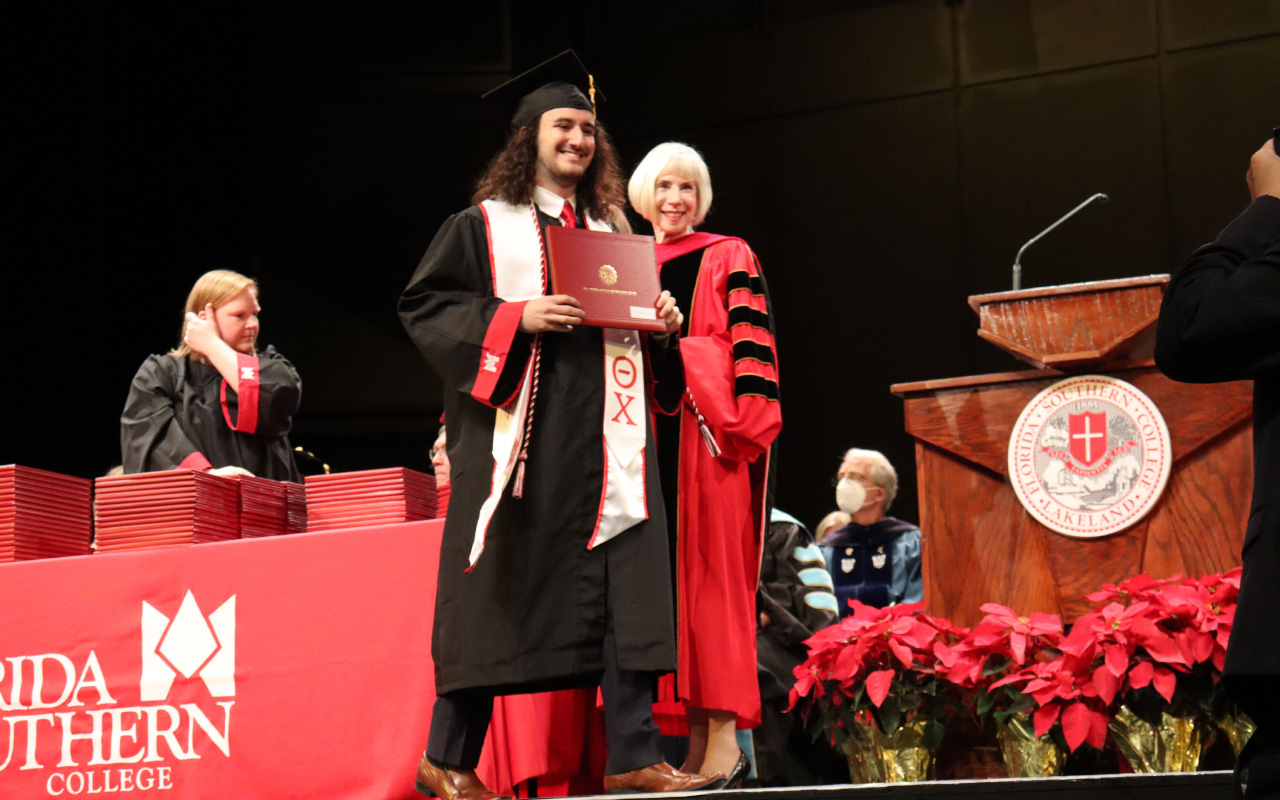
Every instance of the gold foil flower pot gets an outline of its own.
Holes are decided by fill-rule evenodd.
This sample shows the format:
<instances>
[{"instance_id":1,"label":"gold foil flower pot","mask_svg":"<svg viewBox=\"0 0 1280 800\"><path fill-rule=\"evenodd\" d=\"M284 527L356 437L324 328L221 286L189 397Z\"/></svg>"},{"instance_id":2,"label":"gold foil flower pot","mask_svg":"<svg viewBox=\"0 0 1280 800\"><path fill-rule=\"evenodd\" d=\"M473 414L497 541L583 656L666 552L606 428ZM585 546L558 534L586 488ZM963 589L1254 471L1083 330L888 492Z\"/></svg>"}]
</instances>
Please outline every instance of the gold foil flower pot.
<instances>
[{"instance_id":1,"label":"gold foil flower pot","mask_svg":"<svg viewBox=\"0 0 1280 800\"><path fill-rule=\"evenodd\" d=\"M1186 716L1175 716L1165 711L1161 713L1161 722L1153 726L1123 704L1108 726L1113 740L1135 773L1192 772L1197 770L1202 752L1210 734L1209 726L1203 716L1197 713Z\"/></svg>"},{"instance_id":2,"label":"gold foil flower pot","mask_svg":"<svg viewBox=\"0 0 1280 800\"><path fill-rule=\"evenodd\" d=\"M898 783L931 780L934 769L934 756L924 744L925 720L919 720L898 728L891 734L884 734L874 722L858 723L850 728L844 746L852 783Z\"/></svg>"},{"instance_id":3,"label":"gold foil flower pot","mask_svg":"<svg viewBox=\"0 0 1280 800\"><path fill-rule=\"evenodd\" d=\"M1242 711L1238 710L1231 714L1215 717L1214 722L1217 726L1227 737L1233 749L1235 756L1238 758L1243 748L1256 729L1255 723Z\"/></svg>"},{"instance_id":4,"label":"gold foil flower pot","mask_svg":"<svg viewBox=\"0 0 1280 800\"><path fill-rule=\"evenodd\" d=\"M1034 724L1029 716L1020 714L1011 717L1007 723L997 725L997 736L1008 777L1049 777L1061 775L1067 753L1048 735L1037 737L1034 732Z\"/></svg>"}]
</instances>

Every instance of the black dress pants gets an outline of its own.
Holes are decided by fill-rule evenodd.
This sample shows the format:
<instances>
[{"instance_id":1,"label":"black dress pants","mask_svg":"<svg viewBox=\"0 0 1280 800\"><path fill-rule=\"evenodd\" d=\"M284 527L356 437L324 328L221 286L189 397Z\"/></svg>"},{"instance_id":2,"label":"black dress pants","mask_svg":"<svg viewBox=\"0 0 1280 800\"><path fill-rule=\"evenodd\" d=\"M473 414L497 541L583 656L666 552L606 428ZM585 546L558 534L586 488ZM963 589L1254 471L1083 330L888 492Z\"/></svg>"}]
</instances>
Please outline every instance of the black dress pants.
<instances>
[{"instance_id":1,"label":"black dress pants","mask_svg":"<svg viewBox=\"0 0 1280 800\"><path fill-rule=\"evenodd\" d=\"M659 741L659 732L652 716L655 681L654 673L619 669L614 638L611 632L604 637L604 671L600 683L604 704L606 744L608 751L605 774L616 775L643 768L663 761ZM474 769L478 764L492 714L493 695L483 688L461 690L438 696L435 703L426 756L437 768Z\"/></svg>"}]
</instances>

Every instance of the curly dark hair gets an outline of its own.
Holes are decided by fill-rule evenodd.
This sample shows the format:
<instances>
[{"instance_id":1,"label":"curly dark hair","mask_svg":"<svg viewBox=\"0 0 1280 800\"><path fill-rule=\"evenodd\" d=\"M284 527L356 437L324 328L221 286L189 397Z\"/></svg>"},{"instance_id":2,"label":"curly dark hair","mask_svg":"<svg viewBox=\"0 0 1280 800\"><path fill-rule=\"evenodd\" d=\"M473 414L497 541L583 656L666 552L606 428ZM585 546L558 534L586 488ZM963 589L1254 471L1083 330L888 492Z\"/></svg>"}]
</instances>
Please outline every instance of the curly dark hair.
<instances>
[{"instance_id":1,"label":"curly dark hair","mask_svg":"<svg viewBox=\"0 0 1280 800\"><path fill-rule=\"evenodd\" d=\"M494 157L478 182L471 202L477 203L492 197L514 205L525 205L532 201L538 156L537 143L541 117L513 131L502 150ZM623 177L616 151L607 132L601 123L596 121L594 157L575 188L579 208L597 220L608 221L625 209L625 193Z\"/></svg>"}]
</instances>

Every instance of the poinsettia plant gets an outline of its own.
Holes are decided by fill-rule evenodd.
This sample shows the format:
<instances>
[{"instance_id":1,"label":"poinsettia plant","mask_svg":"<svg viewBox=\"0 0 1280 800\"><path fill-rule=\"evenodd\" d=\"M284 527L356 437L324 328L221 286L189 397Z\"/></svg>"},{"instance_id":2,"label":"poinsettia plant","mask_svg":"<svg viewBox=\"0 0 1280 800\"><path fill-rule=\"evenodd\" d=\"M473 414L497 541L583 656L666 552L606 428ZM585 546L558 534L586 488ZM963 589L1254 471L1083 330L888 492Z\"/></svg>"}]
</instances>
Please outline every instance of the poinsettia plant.
<instances>
[{"instance_id":1,"label":"poinsettia plant","mask_svg":"<svg viewBox=\"0 0 1280 800\"><path fill-rule=\"evenodd\" d=\"M1209 711L1219 685L1238 594L1240 569L1204 577L1199 580L1182 578L1156 579L1142 574L1116 585L1108 585L1087 598L1104 605L1079 618L1063 645L1064 651L1093 665L1093 678L1101 699L1110 707L1120 702L1148 721L1155 723L1165 709L1183 713L1196 704Z\"/></svg>"},{"instance_id":2,"label":"poinsettia plant","mask_svg":"<svg viewBox=\"0 0 1280 800\"><path fill-rule=\"evenodd\" d=\"M826 731L834 737L836 746L842 746L855 725L871 720L886 734L923 720L924 726L923 744L933 751L942 741L944 717L954 712L959 699L939 677L939 651L956 642L963 633L948 622L919 613L923 603L905 604L879 609L851 600L854 613L806 640L810 656L795 669L796 682L791 692L791 706L803 708L806 723L816 736Z\"/></svg>"},{"instance_id":3,"label":"poinsettia plant","mask_svg":"<svg viewBox=\"0 0 1280 800\"><path fill-rule=\"evenodd\" d=\"M1012 697L1011 711L1032 710L1035 735L1044 735L1059 722L1066 744L1073 750L1085 741L1098 748L1105 742L1107 724L1121 703L1149 722L1158 722L1162 710L1182 711L1196 703L1207 709L1224 701L1218 688L1239 584L1238 569L1224 574L1207 576L1198 581L1179 577L1159 580L1143 574L1088 595L1088 599L1100 605L1078 619L1067 635L1040 652L1049 655L990 683L990 691L1002 688L1023 693Z\"/></svg>"},{"instance_id":4,"label":"poinsettia plant","mask_svg":"<svg viewBox=\"0 0 1280 800\"><path fill-rule=\"evenodd\" d=\"M1068 652L1063 648L1056 656L1033 662L992 683L992 689L1016 690L1016 701L1007 712L1010 716L1017 713L1030 713L1035 736L1053 733L1058 722L1065 745L1073 752L1084 742L1098 749L1105 745L1109 715L1094 678L1091 660Z\"/></svg>"},{"instance_id":5,"label":"poinsettia plant","mask_svg":"<svg viewBox=\"0 0 1280 800\"><path fill-rule=\"evenodd\" d=\"M1033 712L1038 707L1034 698L1020 689L1024 682L1008 679L1025 671L1030 675L1034 667L1061 656L1060 646L1063 635L1063 624L1057 615L1036 612L1023 616L1004 605L989 603L980 607L985 617L953 646L940 648L946 679L967 690L969 703L979 720L990 716L1000 723L1008 723L1012 717Z\"/></svg>"}]
</instances>

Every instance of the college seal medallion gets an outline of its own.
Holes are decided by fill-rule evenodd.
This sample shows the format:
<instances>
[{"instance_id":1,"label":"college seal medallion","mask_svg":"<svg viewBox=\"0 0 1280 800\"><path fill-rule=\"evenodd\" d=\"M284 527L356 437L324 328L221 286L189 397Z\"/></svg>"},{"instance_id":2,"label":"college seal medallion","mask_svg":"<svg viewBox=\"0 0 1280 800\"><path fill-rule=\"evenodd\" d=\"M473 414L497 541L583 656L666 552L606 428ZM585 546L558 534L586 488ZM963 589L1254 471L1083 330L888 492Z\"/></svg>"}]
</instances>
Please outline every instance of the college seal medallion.
<instances>
[{"instance_id":1,"label":"college seal medallion","mask_svg":"<svg viewBox=\"0 0 1280 800\"><path fill-rule=\"evenodd\" d=\"M611 286L617 283L618 277L616 270L610 265L601 265L598 271L599 279L607 286Z\"/></svg>"},{"instance_id":2,"label":"college seal medallion","mask_svg":"<svg viewBox=\"0 0 1280 800\"><path fill-rule=\"evenodd\" d=\"M1117 533L1135 524L1155 505L1164 490L1172 465L1170 436L1162 415L1149 397L1127 382L1099 374L1067 378L1044 389L1024 408L1013 429L1008 446L1009 476L1016 496L1029 513L1044 526L1070 537L1091 538Z\"/></svg>"}]
</instances>

